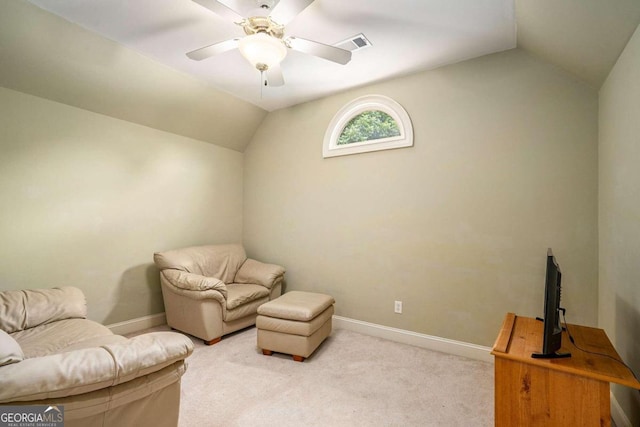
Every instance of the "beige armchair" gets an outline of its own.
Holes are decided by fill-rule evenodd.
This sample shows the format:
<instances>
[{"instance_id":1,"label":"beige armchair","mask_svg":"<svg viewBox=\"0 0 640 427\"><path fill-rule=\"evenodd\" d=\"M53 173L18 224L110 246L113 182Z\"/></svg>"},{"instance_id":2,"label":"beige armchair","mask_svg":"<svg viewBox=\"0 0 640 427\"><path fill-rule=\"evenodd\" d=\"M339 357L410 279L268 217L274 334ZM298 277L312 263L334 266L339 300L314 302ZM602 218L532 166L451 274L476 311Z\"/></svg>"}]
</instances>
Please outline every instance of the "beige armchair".
<instances>
[{"instance_id":1,"label":"beige armchair","mask_svg":"<svg viewBox=\"0 0 640 427\"><path fill-rule=\"evenodd\" d=\"M283 267L272 264L267 264L247 258L244 248L238 244L188 247L154 254L154 262L160 270L161 284L168 326L202 339L209 345L219 342L223 335L254 325L256 320L258 306L281 295L282 282L285 271Z\"/></svg>"}]
</instances>

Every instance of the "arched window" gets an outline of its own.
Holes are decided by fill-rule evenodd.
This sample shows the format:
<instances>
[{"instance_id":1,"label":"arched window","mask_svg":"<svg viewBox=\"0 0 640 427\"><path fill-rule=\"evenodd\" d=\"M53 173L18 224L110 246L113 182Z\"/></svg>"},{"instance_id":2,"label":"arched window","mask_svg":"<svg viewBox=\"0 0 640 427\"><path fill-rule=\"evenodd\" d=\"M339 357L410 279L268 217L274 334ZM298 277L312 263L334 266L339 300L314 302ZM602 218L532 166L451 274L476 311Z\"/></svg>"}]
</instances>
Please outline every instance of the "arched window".
<instances>
[{"instance_id":1,"label":"arched window","mask_svg":"<svg viewBox=\"0 0 640 427\"><path fill-rule=\"evenodd\" d=\"M354 100L339 110L332 120L325 134L323 149L323 157L330 157L411 146L413 145L413 133L411 124L408 114L398 103L391 99L380 95L368 95Z\"/></svg>"}]
</instances>

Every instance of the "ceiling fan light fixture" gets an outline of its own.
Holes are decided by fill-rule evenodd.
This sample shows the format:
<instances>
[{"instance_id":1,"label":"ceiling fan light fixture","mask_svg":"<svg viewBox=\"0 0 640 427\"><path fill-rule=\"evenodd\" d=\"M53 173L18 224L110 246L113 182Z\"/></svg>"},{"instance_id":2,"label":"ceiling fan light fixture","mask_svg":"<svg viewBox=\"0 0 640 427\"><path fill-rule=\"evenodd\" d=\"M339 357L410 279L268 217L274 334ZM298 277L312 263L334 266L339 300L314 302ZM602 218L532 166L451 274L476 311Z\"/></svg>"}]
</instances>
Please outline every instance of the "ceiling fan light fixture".
<instances>
[{"instance_id":1,"label":"ceiling fan light fixture","mask_svg":"<svg viewBox=\"0 0 640 427\"><path fill-rule=\"evenodd\" d=\"M263 71L280 63L286 57L287 49L281 40L261 32L244 37L240 40L238 47L241 53L249 63L256 68Z\"/></svg>"}]
</instances>

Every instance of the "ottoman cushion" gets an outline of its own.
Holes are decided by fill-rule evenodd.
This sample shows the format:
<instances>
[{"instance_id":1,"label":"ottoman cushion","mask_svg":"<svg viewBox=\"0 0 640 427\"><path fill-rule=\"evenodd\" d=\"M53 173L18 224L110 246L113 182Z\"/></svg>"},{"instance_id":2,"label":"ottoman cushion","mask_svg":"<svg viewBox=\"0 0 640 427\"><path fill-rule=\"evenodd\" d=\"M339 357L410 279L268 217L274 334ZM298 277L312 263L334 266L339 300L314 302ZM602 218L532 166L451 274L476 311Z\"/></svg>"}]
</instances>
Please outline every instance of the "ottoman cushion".
<instances>
[{"instance_id":1,"label":"ottoman cushion","mask_svg":"<svg viewBox=\"0 0 640 427\"><path fill-rule=\"evenodd\" d=\"M332 305L310 321L306 322L268 317L263 315L259 315L256 320L256 327L262 330L266 330L288 334L304 336L309 336L315 332L329 320L334 313L333 306Z\"/></svg>"},{"instance_id":2,"label":"ottoman cushion","mask_svg":"<svg viewBox=\"0 0 640 427\"><path fill-rule=\"evenodd\" d=\"M264 304L259 307L257 311L259 315L283 319L307 322L315 318L329 307L335 303L334 298L328 295L316 293L294 291L290 291L276 299Z\"/></svg>"}]
</instances>

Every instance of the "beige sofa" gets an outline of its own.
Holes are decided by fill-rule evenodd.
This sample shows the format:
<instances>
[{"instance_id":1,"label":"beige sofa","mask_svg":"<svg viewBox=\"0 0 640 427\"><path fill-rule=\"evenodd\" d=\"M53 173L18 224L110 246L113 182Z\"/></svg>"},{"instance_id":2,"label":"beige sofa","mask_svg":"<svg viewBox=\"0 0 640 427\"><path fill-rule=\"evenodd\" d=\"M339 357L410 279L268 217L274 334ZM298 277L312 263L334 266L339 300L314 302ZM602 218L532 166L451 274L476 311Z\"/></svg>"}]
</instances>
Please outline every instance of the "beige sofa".
<instances>
[{"instance_id":1,"label":"beige sofa","mask_svg":"<svg viewBox=\"0 0 640 427\"><path fill-rule=\"evenodd\" d=\"M248 258L243 247L238 244L226 244L189 247L154 254L154 262L160 270L161 285L168 325L175 329L182 331L204 340L205 344L211 345L219 341L223 335L254 325L259 306L281 295L282 283L285 271L283 267L277 265L264 263Z\"/></svg>"},{"instance_id":2,"label":"beige sofa","mask_svg":"<svg viewBox=\"0 0 640 427\"><path fill-rule=\"evenodd\" d=\"M86 318L87 311L85 297L81 290L71 287L0 292L0 405L63 405L65 427L116 426L176 426L178 421L181 377L185 371L184 359L193 352L193 343L188 337L174 332L157 332L140 335L130 339L113 334L107 327Z\"/></svg>"}]
</instances>

